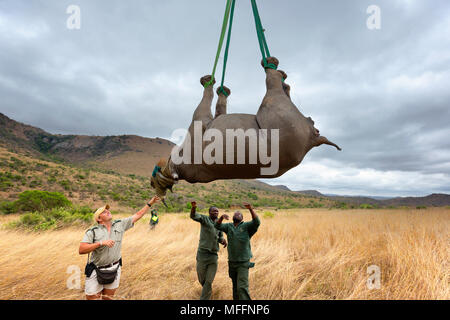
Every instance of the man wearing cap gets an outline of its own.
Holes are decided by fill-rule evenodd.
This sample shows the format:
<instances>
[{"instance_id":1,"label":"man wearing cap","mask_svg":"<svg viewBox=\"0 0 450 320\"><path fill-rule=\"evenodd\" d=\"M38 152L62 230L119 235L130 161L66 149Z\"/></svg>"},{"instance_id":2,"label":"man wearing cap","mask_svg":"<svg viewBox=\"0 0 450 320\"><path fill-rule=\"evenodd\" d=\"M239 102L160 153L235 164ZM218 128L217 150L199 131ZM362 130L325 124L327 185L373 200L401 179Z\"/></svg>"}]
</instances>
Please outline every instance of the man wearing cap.
<instances>
[{"instance_id":1,"label":"man wearing cap","mask_svg":"<svg viewBox=\"0 0 450 320\"><path fill-rule=\"evenodd\" d=\"M242 204L251 212L252 220L248 222L243 222L243 216L241 212L237 211L233 214L233 223L222 223L223 219L229 220L228 215L224 214L215 222L215 228L227 234L228 242L228 254L229 276L232 280L233 294L233 300L251 300L249 293L249 283L248 279L249 273L249 268L253 267L254 263L250 262L252 255L250 241L251 237L257 232L260 222L259 218L249 203L244 203Z\"/></svg>"},{"instance_id":2,"label":"man wearing cap","mask_svg":"<svg viewBox=\"0 0 450 320\"><path fill-rule=\"evenodd\" d=\"M217 207L209 207L209 216L196 213L196 203L194 200L191 204L191 209L190 218L200 223L201 227L199 244L196 257L197 265L197 273L198 279L202 287L202 291L200 300L208 300L211 298L212 288L212 283L215 277L218 265L218 259L219 243L226 247L227 243L223 237L223 233L214 228L214 224L217 218L219 212Z\"/></svg>"},{"instance_id":3,"label":"man wearing cap","mask_svg":"<svg viewBox=\"0 0 450 320\"><path fill-rule=\"evenodd\" d=\"M100 208L95 212L94 217L95 225L87 230L80 244L79 250L79 254L87 254L92 253L89 260L99 269L103 271L117 270L117 275L114 281L109 284L99 284L97 277L96 270L93 270L91 274L86 276L85 288L86 300L92 300L101 298L104 300L111 300L115 292L119 285L121 272L121 252L122 240L124 232L131 228L148 210L151 206L159 200L158 196L154 196L145 207L130 217L124 219L112 220L112 216L109 210L111 206L107 205Z\"/></svg>"}]
</instances>

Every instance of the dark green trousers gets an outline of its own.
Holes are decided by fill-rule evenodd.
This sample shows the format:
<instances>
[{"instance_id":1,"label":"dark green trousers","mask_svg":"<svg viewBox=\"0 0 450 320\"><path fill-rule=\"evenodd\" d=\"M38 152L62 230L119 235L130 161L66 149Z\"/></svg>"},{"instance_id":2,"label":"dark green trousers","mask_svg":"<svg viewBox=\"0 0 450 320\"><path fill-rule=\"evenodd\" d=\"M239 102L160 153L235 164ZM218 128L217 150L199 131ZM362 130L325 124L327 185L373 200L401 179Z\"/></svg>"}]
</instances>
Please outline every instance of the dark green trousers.
<instances>
[{"instance_id":1,"label":"dark green trousers","mask_svg":"<svg viewBox=\"0 0 450 320\"><path fill-rule=\"evenodd\" d=\"M249 269L250 265L248 261L246 262L229 262L229 276L232 280L233 292L233 300L251 300L249 293L249 283L248 279L249 275Z\"/></svg>"},{"instance_id":2,"label":"dark green trousers","mask_svg":"<svg viewBox=\"0 0 450 320\"><path fill-rule=\"evenodd\" d=\"M216 273L218 265L218 258L217 254L211 254L207 255L203 254L197 254L197 273L199 282L202 286L202 291L201 295L200 300L208 300L211 298L212 290L212 284L214 280Z\"/></svg>"}]
</instances>

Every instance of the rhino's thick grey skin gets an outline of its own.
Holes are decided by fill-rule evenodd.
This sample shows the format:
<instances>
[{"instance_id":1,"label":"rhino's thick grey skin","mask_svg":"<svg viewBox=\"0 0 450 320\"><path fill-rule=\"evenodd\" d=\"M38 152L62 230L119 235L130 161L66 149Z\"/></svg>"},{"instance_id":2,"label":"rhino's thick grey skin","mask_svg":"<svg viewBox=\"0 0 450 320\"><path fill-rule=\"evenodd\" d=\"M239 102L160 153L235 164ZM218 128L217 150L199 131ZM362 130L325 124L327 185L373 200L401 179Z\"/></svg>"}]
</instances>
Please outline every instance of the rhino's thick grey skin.
<instances>
[{"instance_id":1,"label":"rhino's thick grey skin","mask_svg":"<svg viewBox=\"0 0 450 320\"><path fill-rule=\"evenodd\" d=\"M266 68L266 83L267 91L256 115L248 114L226 114L227 97L222 93L217 92L219 96L214 119L210 110L214 94L212 85L204 89L203 98L194 113L191 125L188 130L191 136L191 163L193 163L194 155L194 121L202 121L202 134L205 130L213 128L221 131L225 138L225 129L241 129L246 130L252 128L256 130L263 129L279 129L279 170L271 175L261 175L261 168L266 168L270 165L259 163L259 157L257 164L248 164L248 141L246 141L246 164L237 164L236 153L234 164L225 164L225 141L223 141L223 164L183 164L176 164L169 158L167 171L175 178L185 180L191 183L202 182L208 182L220 179L239 179L272 178L280 176L290 169L296 166L301 162L308 151L323 144L329 144L341 150L338 146L319 135L319 131L314 127L314 123L310 117L306 118L291 101L289 93L291 88L281 80L287 76L284 72ZM268 62L278 65L278 59L271 57ZM202 84L211 79L209 75L201 79ZM210 142L203 142L203 151ZM185 140L181 147L184 151L187 142ZM268 137L269 151L271 143L269 132Z\"/></svg>"}]
</instances>

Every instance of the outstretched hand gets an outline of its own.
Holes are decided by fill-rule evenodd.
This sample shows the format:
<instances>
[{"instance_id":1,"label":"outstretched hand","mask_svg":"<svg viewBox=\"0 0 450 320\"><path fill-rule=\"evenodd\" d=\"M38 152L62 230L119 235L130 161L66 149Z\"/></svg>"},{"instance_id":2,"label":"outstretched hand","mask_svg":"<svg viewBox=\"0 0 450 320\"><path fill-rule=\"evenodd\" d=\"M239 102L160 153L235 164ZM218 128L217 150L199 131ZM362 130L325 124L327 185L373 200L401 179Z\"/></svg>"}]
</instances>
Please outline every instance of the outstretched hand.
<instances>
[{"instance_id":1,"label":"outstretched hand","mask_svg":"<svg viewBox=\"0 0 450 320\"><path fill-rule=\"evenodd\" d=\"M243 206L249 210L253 209L252 208L252 205L250 203L244 202L243 201Z\"/></svg>"},{"instance_id":2,"label":"outstretched hand","mask_svg":"<svg viewBox=\"0 0 450 320\"><path fill-rule=\"evenodd\" d=\"M229 220L229 216L226 214L224 214L220 217L223 221L223 219L228 220Z\"/></svg>"},{"instance_id":3,"label":"outstretched hand","mask_svg":"<svg viewBox=\"0 0 450 320\"><path fill-rule=\"evenodd\" d=\"M152 205L161 199L156 195L154 197L153 196L149 202L150 205Z\"/></svg>"}]
</instances>

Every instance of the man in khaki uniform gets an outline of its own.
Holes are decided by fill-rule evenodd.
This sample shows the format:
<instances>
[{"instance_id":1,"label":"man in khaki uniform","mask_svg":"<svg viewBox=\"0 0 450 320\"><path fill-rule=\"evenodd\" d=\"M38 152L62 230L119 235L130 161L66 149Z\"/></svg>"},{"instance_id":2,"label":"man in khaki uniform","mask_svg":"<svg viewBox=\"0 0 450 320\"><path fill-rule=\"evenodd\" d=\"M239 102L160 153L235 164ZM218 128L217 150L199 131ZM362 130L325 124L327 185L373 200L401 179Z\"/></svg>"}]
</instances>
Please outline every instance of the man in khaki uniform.
<instances>
[{"instance_id":1,"label":"man in khaki uniform","mask_svg":"<svg viewBox=\"0 0 450 320\"><path fill-rule=\"evenodd\" d=\"M113 283L107 284L100 284L97 279L97 275L95 270L92 271L91 275L86 278L85 287L86 300L92 300L101 298L104 300L110 300L114 296L115 292L119 285L121 272L121 249L124 232L133 227L134 223L138 221L159 198L156 196L149 201L145 207L131 217L119 220L112 220L112 216L109 210L110 206L106 205L100 208L95 212L94 217L95 225L87 230L80 244L79 253L84 254L92 253L90 257L90 262L94 263L97 268L103 270L117 270L117 275Z\"/></svg>"}]
</instances>

